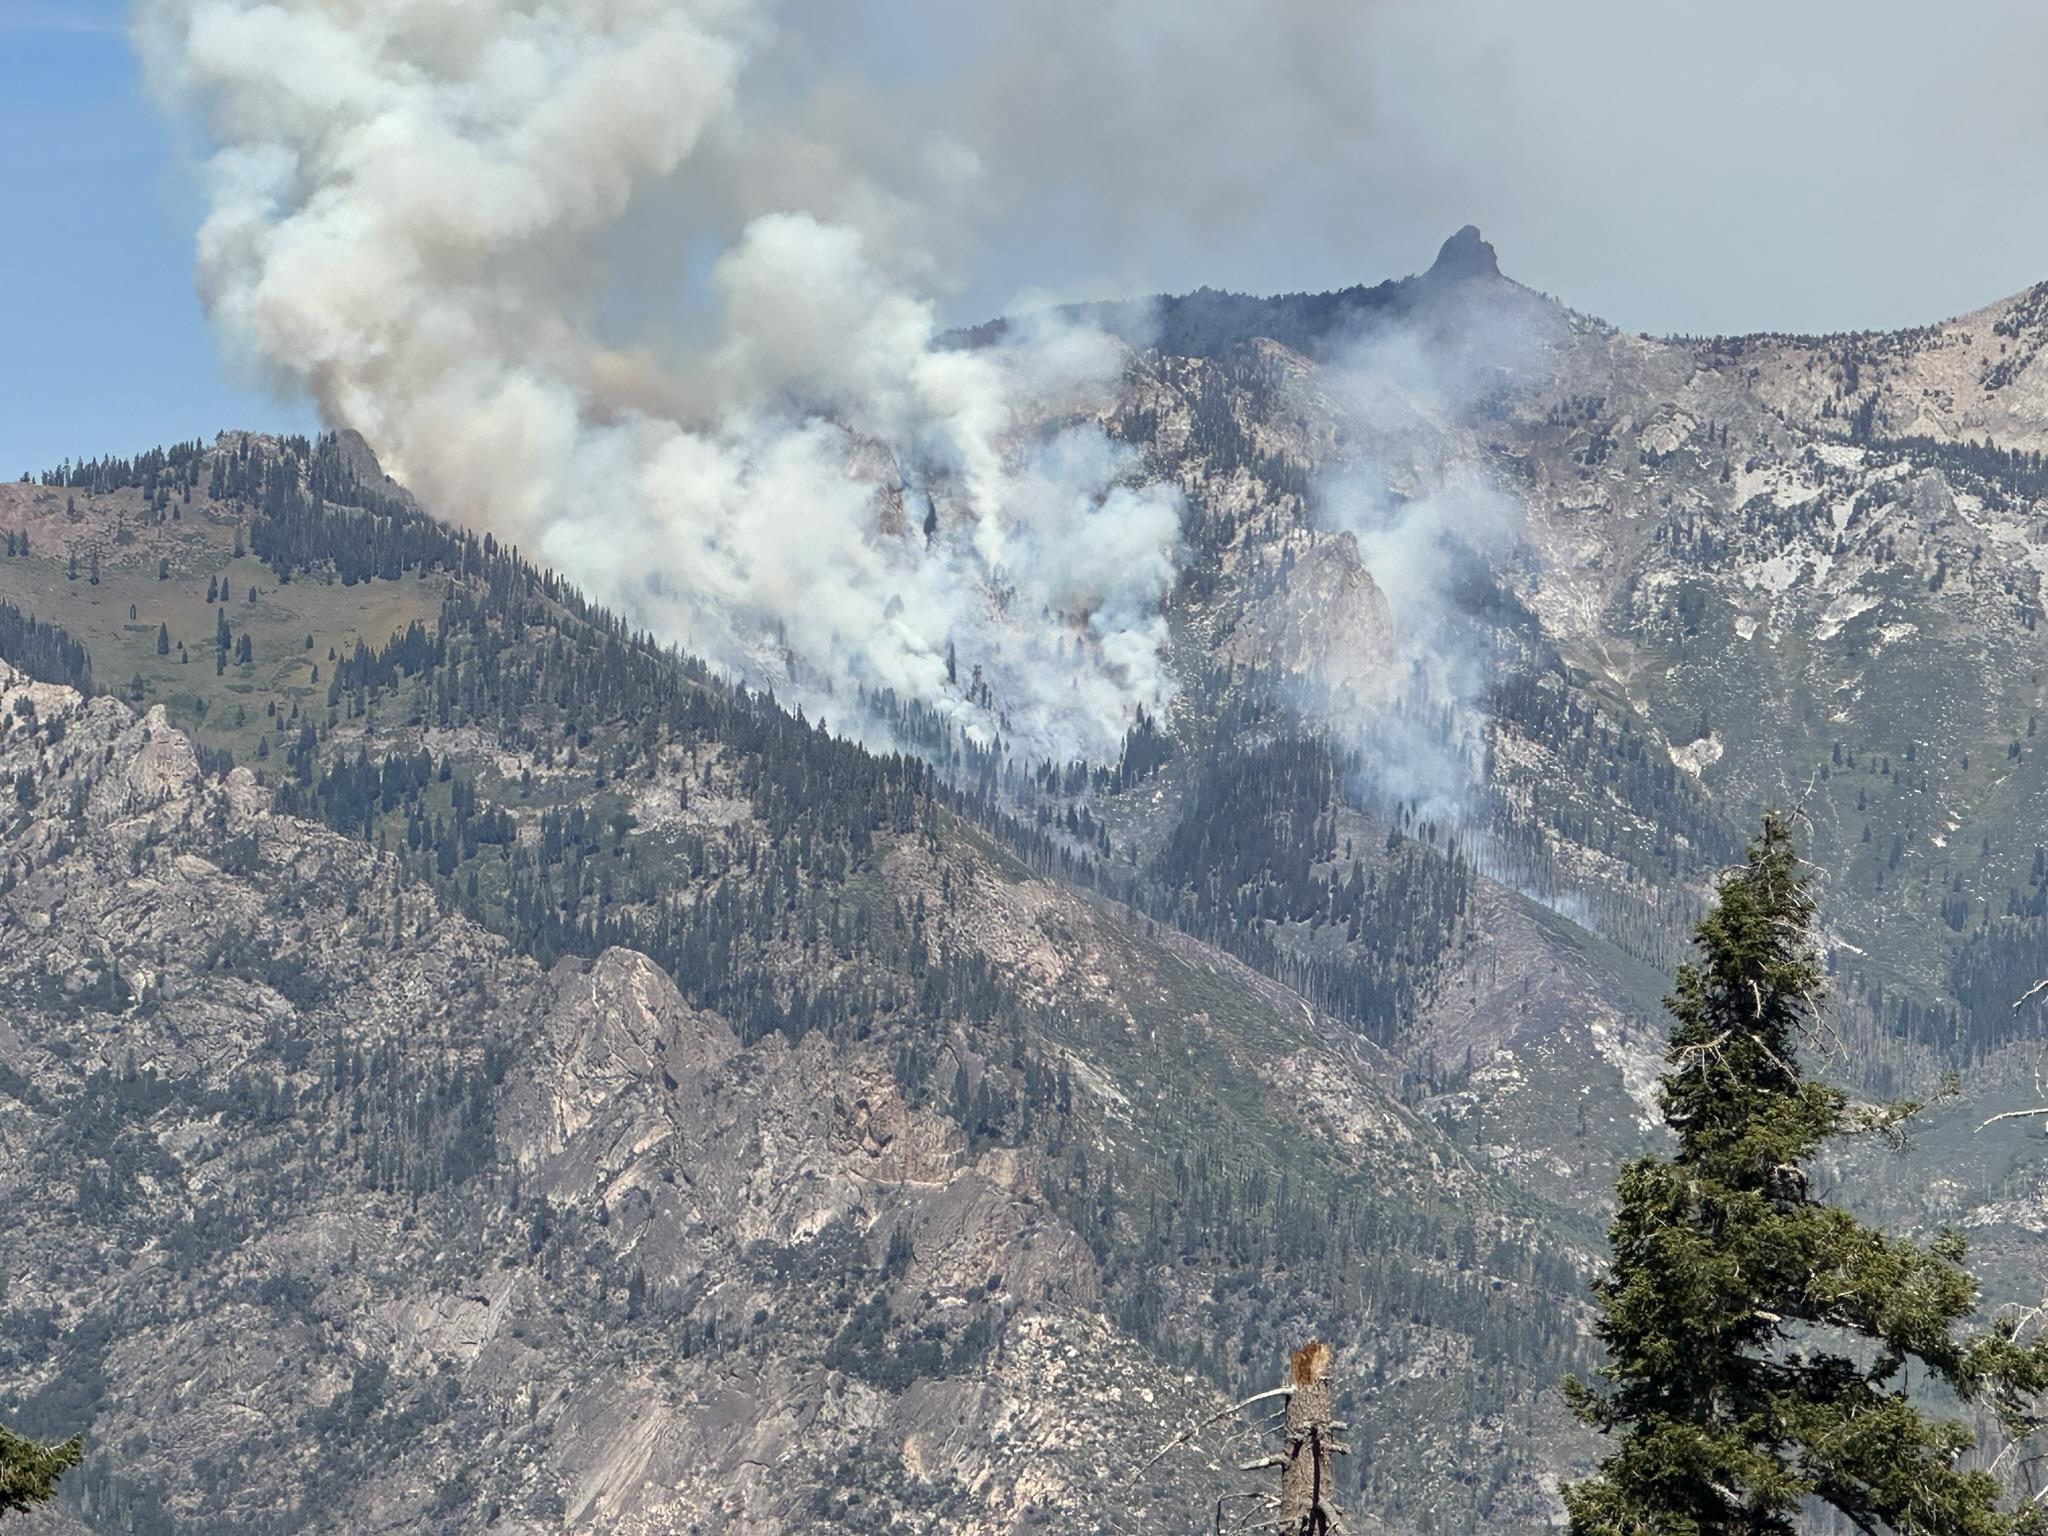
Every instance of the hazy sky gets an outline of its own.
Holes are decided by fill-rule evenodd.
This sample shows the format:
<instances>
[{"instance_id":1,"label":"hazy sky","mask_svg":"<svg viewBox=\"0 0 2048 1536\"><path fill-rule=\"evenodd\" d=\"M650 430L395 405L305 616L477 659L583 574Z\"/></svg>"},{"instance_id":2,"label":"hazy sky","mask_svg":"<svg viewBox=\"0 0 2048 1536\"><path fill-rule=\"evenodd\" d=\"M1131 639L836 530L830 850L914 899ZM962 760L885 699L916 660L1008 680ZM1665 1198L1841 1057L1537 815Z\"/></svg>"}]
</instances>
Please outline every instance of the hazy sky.
<instances>
[{"instance_id":1,"label":"hazy sky","mask_svg":"<svg viewBox=\"0 0 2048 1536\"><path fill-rule=\"evenodd\" d=\"M1456 225L1478 222L1511 275L1634 330L1693 332L1886 326L1945 317L2048 276L2048 98L2035 77L2048 49L2048 9L2032 0L1960 0L1938 7L1891 0L1669 0L1035 0L978 8L941 0L787 0L781 40L757 67L764 96L824 103L809 119L920 143L941 130L971 146L981 169L975 205L931 244L946 258L931 287L953 318L978 318L1028 293L1073 296L1214 286L1259 290L1318 289L1418 270ZM244 425L306 427L310 414L228 377L193 297L189 264L199 202L173 136L142 94L119 0L0 0L0 193L11 216L0 259L11 364L0 375L0 472ZM678 186L671 206L623 232L662 230L624 265L633 315L699 276L717 247L686 234L694 188Z\"/></svg>"}]
</instances>

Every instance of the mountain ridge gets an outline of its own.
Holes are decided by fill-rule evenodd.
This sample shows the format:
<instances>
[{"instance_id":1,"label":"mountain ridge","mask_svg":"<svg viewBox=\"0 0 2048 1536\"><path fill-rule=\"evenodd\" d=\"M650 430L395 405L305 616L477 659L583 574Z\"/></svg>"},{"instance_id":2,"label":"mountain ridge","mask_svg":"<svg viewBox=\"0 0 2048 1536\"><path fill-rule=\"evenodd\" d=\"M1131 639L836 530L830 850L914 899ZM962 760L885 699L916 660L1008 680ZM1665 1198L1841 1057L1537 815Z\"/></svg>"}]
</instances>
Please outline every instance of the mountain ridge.
<instances>
[{"instance_id":1,"label":"mountain ridge","mask_svg":"<svg viewBox=\"0 0 2048 1536\"><path fill-rule=\"evenodd\" d=\"M2011 1011L2015 977L2048 972L2048 879L2024 834L2048 803L2032 733L2048 514L2032 458L1970 444L1946 424L2035 411L2025 295L1983 325L1887 347L1653 342L1586 320L1497 275L1477 233L1452 237L1447 273L1354 290L1355 305L1204 299L1132 352L1120 396L1094 418L1186 496L1185 565L1168 610L1178 698L1103 769L1000 761L879 700L873 753L720 682L488 539L433 523L355 441L227 437L0 487L0 603L64 619L38 656L86 655L100 698L8 676L0 768L16 787L5 835L0 1185L26 1217L0 1239L8 1421L129 1448L82 1468L54 1529L343 1529L351 1499L410 1529L680 1531L701 1507L759 1528L1020 1530L1107 1522L1109 1490L1192 1414L1265 1386L1306 1332L1335 1340L1358 1449L1345 1502L1388 1528L1538 1530L1589 1451L1555 1385L1591 1363L1582 1296L1613 1166L1653 1140L1658 997L1706 890L1765 800L1799 798L1822 889L1844 1081L1877 1098L1965 1080L1920 1132L1941 1179L1860 1151L1824 1171L1896 1225L1976 1231L1995 1299L2039 1273L2039 1162L1971 1127L2027 1090L2038 1021ZM1411 657L1455 644L1486 663L1449 695L1411 692ZM1261 312L1304 335L1333 315L1384 320L1320 352L1254 333ZM1382 562L1386 536L1420 506L1442 574ZM1147 1511L1206 1517L1187 1464L1150 1473ZM1384 774L1394 754L1431 763L1452 812ZM1889 435L1960 367L1936 437ZM1501 525L1449 515L1473 485L1516 505ZM384 1445L401 1469L385 1483L326 1444ZM1994 390L1981 368L2002 340L2015 364ZM1417 635L1417 591L1454 624Z\"/></svg>"}]
</instances>

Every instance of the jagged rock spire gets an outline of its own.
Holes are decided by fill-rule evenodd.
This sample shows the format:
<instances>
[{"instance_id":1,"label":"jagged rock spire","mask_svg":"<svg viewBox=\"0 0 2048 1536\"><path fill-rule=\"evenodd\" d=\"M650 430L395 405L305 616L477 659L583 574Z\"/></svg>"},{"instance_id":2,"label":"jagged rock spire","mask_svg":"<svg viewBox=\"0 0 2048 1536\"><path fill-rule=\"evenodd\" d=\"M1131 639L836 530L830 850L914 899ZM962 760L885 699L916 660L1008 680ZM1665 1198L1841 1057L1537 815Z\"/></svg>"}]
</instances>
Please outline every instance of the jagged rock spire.
<instances>
[{"instance_id":1,"label":"jagged rock spire","mask_svg":"<svg viewBox=\"0 0 2048 1536\"><path fill-rule=\"evenodd\" d=\"M1476 226L1469 224L1461 228L1444 242L1430 270L1430 275L1457 278L1500 275L1496 254L1493 246L1484 239Z\"/></svg>"}]
</instances>

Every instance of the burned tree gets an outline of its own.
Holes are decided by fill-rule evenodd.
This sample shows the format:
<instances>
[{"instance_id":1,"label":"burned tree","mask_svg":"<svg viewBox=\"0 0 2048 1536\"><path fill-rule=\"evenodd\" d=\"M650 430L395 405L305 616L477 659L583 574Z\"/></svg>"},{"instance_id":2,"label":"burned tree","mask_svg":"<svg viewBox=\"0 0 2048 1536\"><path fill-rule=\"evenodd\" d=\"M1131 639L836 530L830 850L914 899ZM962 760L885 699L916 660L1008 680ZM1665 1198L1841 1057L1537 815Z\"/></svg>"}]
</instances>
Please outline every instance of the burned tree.
<instances>
[{"instance_id":1,"label":"burned tree","mask_svg":"<svg viewBox=\"0 0 2048 1536\"><path fill-rule=\"evenodd\" d=\"M1237 1464L1242 1474L1279 1469L1279 1488L1222 1494L1215 1501L1215 1531L1254 1530L1288 1536L1336 1536L1345 1529L1336 1506L1332 1457L1350 1453L1337 1437L1347 1427L1334 1416L1335 1399L1330 1374L1333 1352L1327 1343L1313 1338L1290 1356L1287 1380L1279 1387L1256 1394L1193 1423L1151 1459L1148 1467L1172 1450L1193 1440L1201 1431L1257 1405L1285 1398L1284 1407L1264 1424L1244 1427L1255 1436L1277 1426L1283 1442L1278 1450ZM1252 1513L1229 1520L1226 1515L1239 1500L1249 1502Z\"/></svg>"},{"instance_id":2,"label":"burned tree","mask_svg":"<svg viewBox=\"0 0 2048 1536\"><path fill-rule=\"evenodd\" d=\"M1281 1459L1281 1482L1278 1530L1310 1536L1338 1529L1332 1494L1331 1457L1345 1451L1334 1438L1340 1427L1334 1419L1334 1400L1328 1372L1333 1352L1326 1343L1314 1339L1295 1353L1290 1362L1291 1389L1284 1421L1286 1444Z\"/></svg>"}]
</instances>

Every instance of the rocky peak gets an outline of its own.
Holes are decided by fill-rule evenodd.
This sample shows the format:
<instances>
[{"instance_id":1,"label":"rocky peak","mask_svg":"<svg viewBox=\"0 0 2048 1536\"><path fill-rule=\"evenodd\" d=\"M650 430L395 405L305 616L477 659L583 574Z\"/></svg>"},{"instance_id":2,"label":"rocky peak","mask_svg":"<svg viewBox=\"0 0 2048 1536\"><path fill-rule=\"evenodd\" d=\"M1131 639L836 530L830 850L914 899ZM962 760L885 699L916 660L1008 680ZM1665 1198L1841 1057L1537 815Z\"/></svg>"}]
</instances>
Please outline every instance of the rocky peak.
<instances>
[{"instance_id":1,"label":"rocky peak","mask_svg":"<svg viewBox=\"0 0 2048 1536\"><path fill-rule=\"evenodd\" d=\"M1468 224L1462 227L1444 242L1428 274L1433 277L1464 279L1489 276L1498 277L1500 272L1494 247L1484 239L1476 226Z\"/></svg>"},{"instance_id":2,"label":"rocky peak","mask_svg":"<svg viewBox=\"0 0 2048 1536\"><path fill-rule=\"evenodd\" d=\"M330 451L361 483L380 487L388 478L373 448L361 434L352 428L342 428L333 435Z\"/></svg>"}]
</instances>

